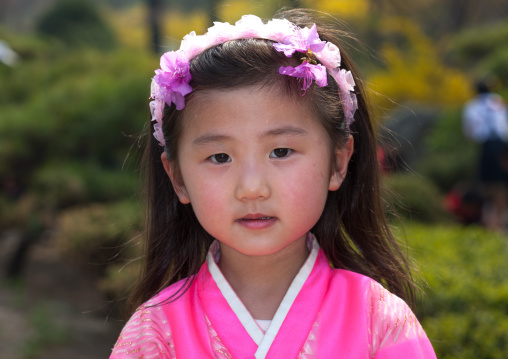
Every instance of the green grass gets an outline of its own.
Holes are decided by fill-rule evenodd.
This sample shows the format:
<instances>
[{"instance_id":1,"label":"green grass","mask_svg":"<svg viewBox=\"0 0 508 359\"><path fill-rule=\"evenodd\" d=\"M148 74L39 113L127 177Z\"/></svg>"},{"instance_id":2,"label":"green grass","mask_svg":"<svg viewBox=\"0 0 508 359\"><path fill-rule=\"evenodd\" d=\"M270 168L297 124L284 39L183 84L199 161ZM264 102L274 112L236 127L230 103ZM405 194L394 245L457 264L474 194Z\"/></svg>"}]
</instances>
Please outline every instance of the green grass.
<instances>
[{"instance_id":1,"label":"green grass","mask_svg":"<svg viewBox=\"0 0 508 359\"><path fill-rule=\"evenodd\" d=\"M419 317L436 351L437 357L441 359L456 358L468 359L507 358L508 351L508 236L491 232L479 227L463 227L456 225L440 225L436 226L417 224L408 224L405 228L407 240L419 265L420 274L429 285L418 309Z\"/></svg>"}]
</instances>

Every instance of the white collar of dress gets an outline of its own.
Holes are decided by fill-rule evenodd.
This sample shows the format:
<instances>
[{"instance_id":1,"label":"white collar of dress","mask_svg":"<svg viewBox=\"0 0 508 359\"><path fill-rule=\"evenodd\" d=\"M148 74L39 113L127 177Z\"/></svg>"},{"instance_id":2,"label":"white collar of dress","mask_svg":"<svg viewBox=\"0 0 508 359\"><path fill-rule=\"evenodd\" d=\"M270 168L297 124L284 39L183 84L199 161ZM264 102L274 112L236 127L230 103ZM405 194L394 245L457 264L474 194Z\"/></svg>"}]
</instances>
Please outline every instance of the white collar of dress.
<instances>
[{"instance_id":1,"label":"white collar of dress","mask_svg":"<svg viewBox=\"0 0 508 359\"><path fill-rule=\"evenodd\" d=\"M253 340L258 346L255 356L255 359L264 358L268 352L281 326L297 296L311 273L317 258L319 251L319 245L314 235L309 232L307 236L306 242L310 253L294 279L273 318L269 328L265 333L259 326L234 291L220 270L217 263L220 259L220 244L217 240L212 243L206 259L209 272L222 294L237 317Z\"/></svg>"}]
</instances>

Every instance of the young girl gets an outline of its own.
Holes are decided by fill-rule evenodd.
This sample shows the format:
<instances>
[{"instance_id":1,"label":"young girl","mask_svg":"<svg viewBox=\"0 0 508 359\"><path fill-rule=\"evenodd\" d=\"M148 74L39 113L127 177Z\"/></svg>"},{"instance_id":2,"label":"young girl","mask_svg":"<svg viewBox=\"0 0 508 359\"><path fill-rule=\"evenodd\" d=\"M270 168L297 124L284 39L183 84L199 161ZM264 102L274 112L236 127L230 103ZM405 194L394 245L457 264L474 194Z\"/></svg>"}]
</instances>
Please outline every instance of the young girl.
<instances>
[{"instance_id":1,"label":"young girl","mask_svg":"<svg viewBox=\"0 0 508 359\"><path fill-rule=\"evenodd\" d=\"M113 358L436 358L430 343L411 310L401 298L412 301L413 285L407 261L389 230L380 204L376 143L363 91L350 59L341 48L339 33L314 21L308 11L290 10L265 23L255 16L245 16L234 25L217 22L204 36L186 35L178 51L165 53L151 85L153 132L146 150L149 208L144 273L133 296L134 312L113 349Z\"/></svg>"}]
</instances>

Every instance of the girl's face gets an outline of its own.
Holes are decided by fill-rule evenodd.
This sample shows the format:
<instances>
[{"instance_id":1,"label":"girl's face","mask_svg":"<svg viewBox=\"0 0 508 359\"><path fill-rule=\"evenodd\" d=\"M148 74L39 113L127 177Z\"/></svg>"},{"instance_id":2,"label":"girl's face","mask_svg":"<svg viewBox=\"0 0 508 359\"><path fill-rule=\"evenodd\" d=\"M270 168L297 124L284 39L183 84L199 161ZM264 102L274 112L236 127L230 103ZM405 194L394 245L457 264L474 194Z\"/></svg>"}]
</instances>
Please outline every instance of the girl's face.
<instances>
[{"instance_id":1,"label":"girl's face","mask_svg":"<svg viewBox=\"0 0 508 359\"><path fill-rule=\"evenodd\" d=\"M323 210L328 192L337 190L342 182L352 150L352 138L343 149L331 150L330 140L323 126L304 104L277 92L256 86L230 90L209 90L198 93L186 107L183 120L183 132L179 142L178 162L181 177L175 175L164 153L162 159L180 201L185 204L190 203L200 223L209 234L234 251L253 256L275 254L297 241L304 243L306 235L318 220Z\"/></svg>"}]
</instances>

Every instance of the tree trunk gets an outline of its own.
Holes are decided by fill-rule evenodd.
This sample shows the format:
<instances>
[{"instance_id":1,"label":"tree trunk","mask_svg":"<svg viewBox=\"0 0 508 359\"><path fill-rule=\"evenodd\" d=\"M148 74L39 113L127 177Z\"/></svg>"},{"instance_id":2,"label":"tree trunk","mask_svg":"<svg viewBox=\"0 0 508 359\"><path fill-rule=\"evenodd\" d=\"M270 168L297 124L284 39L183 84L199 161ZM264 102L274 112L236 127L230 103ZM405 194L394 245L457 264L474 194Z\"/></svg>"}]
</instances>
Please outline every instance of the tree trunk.
<instances>
[{"instance_id":1,"label":"tree trunk","mask_svg":"<svg viewBox=\"0 0 508 359\"><path fill-rule=\"evenodd\" d=\"M153 52L158 55L162 53L160 29L160 19L162 11L162 0L147 0L148 10L149 8L148 17L148 24L150 31L150 39L151 43L150 46Z\"/></svg>"}]
</instances>

